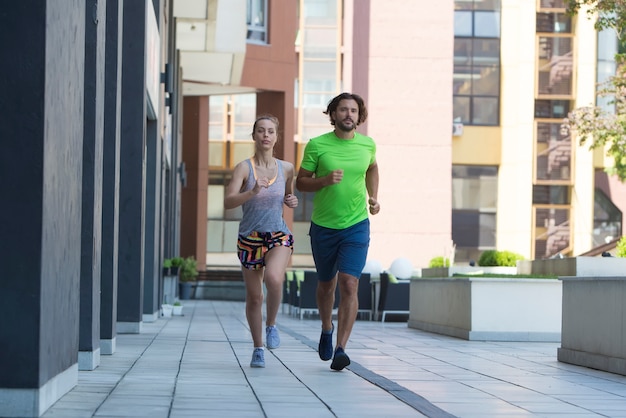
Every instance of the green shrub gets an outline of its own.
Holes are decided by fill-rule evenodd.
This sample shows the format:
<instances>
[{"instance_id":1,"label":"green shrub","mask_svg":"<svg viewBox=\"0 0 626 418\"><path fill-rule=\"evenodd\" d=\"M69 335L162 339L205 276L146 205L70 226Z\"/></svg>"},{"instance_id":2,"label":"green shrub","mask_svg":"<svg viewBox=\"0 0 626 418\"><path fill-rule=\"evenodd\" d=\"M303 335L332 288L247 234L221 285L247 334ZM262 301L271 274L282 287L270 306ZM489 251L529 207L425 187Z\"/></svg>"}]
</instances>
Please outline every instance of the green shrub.
<instances>
[{"instance_id":1,"label":"green shrub","mask_svg":"<svg viewBox=\"0 0 626 418\"><path fill-rule=\"evenodd\" d=\"M444 256L439 256L431 259L429 263L429 268L433 268L448 267L450 266L450 260L447 258L442 257Z\"/></svg>"},{"instance_id":2,"label":"green shrub","mask_svg":"<svg viewBox=\"0 0 626 418\"><path fill-rule=\"evenodd\" d=\"M616 250L616 256L619 257L626 257L626 236L622 236L618 242L617 241Z\"/></svg>"},{"instance_id":3,"label":"green shrub","mask_svg":"<svg viewBox=\"0 0 626 418\"><path fill-rule=\"evenodd\" d=\"M509 251L500 251L497 256L499 266L505 266L514 267L517 265L517 261L524 260L524 257L519 254L514 253Z\"/></svg>"},{"instance_id":4,"label":"green shrub","mask_svg":"<svg viewBox=\"0 0 626 418\"><path fill-rule=\"evenodd\" d=\"M164 259L163 262L163 268L170 268L172 265L172 260L170 259Z\"/></svg>"},{"instance_id":5,"label":"green shrub","mask_svg":"<svg viewBox=\"0 0 626 418\"><path fill-rule=\"evenodd\" d=\"M488 266L500 266L515 267L518 260L522 260L525 258L518 254L508 251L487 250L482 253L478 263L479 266L487 267Z\"/></svg>"},{"instance_id":6,"label":"green shrub","mask_svg":"<svg viewBox=\"0 0 626 418\"><path fill-rule=\"evenodd\" d=\"M478 265L481 266L498 266L497 262L497 251L495 250L485 250L481 255L478 261Z\"/></svg>"},{"instance_id":7,"label":"green shrub","mask_svg":"<svg viewBox=\"0 0 626 418\"><path fill-rule=\"evenodd\" d=\"M191 256L184 259L180 268L180 281L193 281L198 274L197 267L197 262L195 257Z\"/></svg>"},{"instance_id":8,"label":"green shrub","mask_svg":"<svg viewBox=\"0 0 626 418\"><path fill-rule=\"evenodd\" d=\"M174 267L181 267L184 261L185 260L181 257L175 257L171 259L171 266Z\"/></svg>"}]
</instances>

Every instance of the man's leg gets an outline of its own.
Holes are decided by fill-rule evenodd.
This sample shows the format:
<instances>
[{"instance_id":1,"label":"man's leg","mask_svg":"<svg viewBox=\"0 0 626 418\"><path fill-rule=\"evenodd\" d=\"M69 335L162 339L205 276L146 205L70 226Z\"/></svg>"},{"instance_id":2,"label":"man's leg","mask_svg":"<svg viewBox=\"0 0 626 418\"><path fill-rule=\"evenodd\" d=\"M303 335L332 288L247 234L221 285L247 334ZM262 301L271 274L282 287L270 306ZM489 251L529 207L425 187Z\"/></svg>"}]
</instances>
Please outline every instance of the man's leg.
<instances>
[{"instance_id":1,"label":"man's leg","mask_svg":"<svg viewBox=\"0 0 626 418\"><path fill-rule=\"evenodd\" d=\"M335 288L337 281L336 275L331 281L318 281L316 297L319 312L322 322L322 329L318 349L318 356L324 361L330 360L333 355L333 333L334 327L332 323L332 314L335 296Z\"/></svg>"},{"instance_id":2,"label":"man's leg","mask_svg":"<svg viewBox=\"0 0 626 418\"><path fill-rule=\"evenodd\" d=\"M316 299L320 316L322 323L322 330L327 331L332 331L332 315L335 298L335 288L337 284L337 275L331 281L318 281L316 295Z\"/></svg>"},{"instance_id":3,"label":"man's leg","mask_svg":"<svg viewBox=\"0 0 626 418\"><path fill-rule=\"evenodd\" d=\"M338 311L337 343L337 347L345 348L348 341L358 313L358 279L351 275L339 272L338 277L338 282L340 294L340 299Z\"/></svg>"},{"instance_id":4,"label":"man's leg","mask_svg":"<svg viewBox=\"0 0 626 418\"><path fill-rule=\"evenodd\" d=\"M335 266L337 255L337 246L338 242L336 238L337 232L311 223L310 234L312 252L316 267L318 278L318 282L316 292L316 300L320 317L322 322L322 328L318 350L319 357L324 361L330 360L333 355L333 333L334 327L332 321L332 314L335 301L335 291L337 283L337 278Z\"/></svg>"}]
</instances>

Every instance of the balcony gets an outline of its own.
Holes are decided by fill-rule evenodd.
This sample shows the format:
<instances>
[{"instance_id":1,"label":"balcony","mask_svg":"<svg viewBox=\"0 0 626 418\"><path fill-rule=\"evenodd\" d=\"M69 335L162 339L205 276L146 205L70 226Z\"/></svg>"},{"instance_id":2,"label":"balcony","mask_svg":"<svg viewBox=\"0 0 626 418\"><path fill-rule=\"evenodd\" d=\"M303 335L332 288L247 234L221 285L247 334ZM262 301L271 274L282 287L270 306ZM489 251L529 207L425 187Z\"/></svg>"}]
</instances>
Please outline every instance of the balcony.
<instances>
[{"instance_id":1,"label":"balcony","mask_svg":"<svg viewBox=\"0 0 626 418\"><path fill-rule=\"evenodd\" d=\"M174 5L174 13L176 33L176 49L180 51L180 61L182 69L183 87L183 94L187 96L196 95L208 95L242 93L253 91L250 87L241 87L241 82L247 42L246 1L220 0L175 0Z\"/></svg>"}]
</instances>

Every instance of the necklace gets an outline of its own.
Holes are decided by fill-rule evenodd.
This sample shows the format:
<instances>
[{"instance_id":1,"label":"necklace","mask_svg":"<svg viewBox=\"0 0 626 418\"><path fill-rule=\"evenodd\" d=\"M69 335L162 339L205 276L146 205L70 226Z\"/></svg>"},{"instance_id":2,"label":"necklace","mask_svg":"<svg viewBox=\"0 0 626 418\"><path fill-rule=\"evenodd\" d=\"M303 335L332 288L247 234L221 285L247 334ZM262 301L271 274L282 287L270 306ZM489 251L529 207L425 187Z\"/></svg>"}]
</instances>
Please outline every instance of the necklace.
<instances>
[{"instance_id":1,"label":"necklace","mask_svg":"<svg viewBox=\"0 0 626 418\"><path fill-rule=\"evenodd\" d=\"M278 173L278 165L275 159L273 159L276 170L276 171L273 177L269 180L268 185L269 186L273 184L276 181ZM253 174L254 178L257 179L257 175L256 168L257 162L255 156L251 157L251 158Z\"/></svg>"}]
</instances>

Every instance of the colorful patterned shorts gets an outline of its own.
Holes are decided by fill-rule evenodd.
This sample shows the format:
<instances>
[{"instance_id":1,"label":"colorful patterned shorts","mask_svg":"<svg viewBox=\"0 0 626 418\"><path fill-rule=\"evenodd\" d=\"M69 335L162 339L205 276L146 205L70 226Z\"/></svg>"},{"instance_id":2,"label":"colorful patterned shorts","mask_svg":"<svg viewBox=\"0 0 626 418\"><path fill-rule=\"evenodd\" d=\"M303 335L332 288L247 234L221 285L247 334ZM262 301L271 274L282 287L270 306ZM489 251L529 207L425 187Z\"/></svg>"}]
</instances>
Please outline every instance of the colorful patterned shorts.
<instances>
[{"instance_id":1,"label":"colorful patterned shorts","mask_svg":"<svg viewBox=\"0 0 626 418\"><path fill-rule=\"evenodd\" d=\"M265 266L265 255L268 251L277 246L284 246L293 249L294 242L293 235L288 235L282 232L258 232L254 231L248 236L239 235L237 245L237 251L238 257L243 267L252 270L259 270Z\"/></svg>"}]
</instances>

